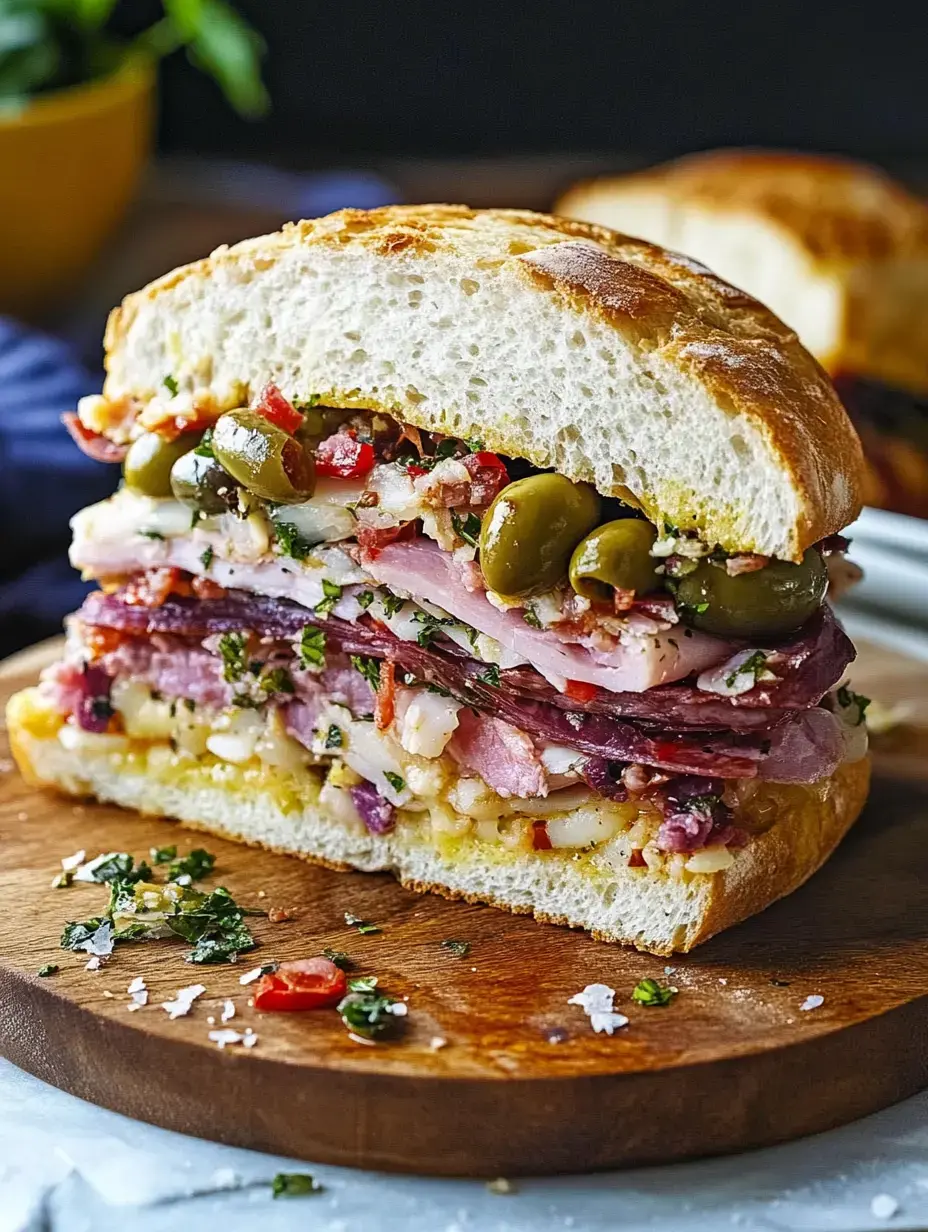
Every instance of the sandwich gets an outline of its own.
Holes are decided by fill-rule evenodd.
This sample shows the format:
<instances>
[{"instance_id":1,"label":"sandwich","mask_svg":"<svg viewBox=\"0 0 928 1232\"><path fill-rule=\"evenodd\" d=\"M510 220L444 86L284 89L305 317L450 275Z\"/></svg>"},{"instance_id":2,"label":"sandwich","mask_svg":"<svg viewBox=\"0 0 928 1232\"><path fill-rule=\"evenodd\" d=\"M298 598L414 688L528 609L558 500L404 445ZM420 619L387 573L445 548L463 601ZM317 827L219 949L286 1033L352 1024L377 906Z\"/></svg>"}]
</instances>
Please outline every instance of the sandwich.
<instances>
[{"instance_id":1,"label":"sandwich","mask_svg":"<svg viewBox=\"0 0 928 1232\"><path fill-rule=\"evenodd\" d=\"M867 460L863 496L866 503L917 516L928 516L928 204L873 167L837 158L766 151L722 150L692 156L639 173L575 185L558 201L556 212L620 229L690 255L765 303L797 331L801 340L829 372L862 438Z\"/></svg>"},{"instance_id":2,"label":"sandwich","mask_svg":"<svg viewBox=\"0 0 928 1232\"><path fill-rule=\"evenodd\" d=\"M687 259L598 227L525 212L424 206L339 213L217 252L129 296L108 322L105 392L81 402L69 426L86 451L123 465L120 490L74 517L72 563L100 585L68 621L65 653L36 686L12 698L7 721L17 761L28 779L341 869L391 870L405 886L527 913L660 954L686 950L799 886L824 861L862 809L869 783L863 704L845 678L855 651L826 602L830 580L847 576L841 528L859 511L860 443L823 371L771 311Z\"/></svg>"}]
</instances>

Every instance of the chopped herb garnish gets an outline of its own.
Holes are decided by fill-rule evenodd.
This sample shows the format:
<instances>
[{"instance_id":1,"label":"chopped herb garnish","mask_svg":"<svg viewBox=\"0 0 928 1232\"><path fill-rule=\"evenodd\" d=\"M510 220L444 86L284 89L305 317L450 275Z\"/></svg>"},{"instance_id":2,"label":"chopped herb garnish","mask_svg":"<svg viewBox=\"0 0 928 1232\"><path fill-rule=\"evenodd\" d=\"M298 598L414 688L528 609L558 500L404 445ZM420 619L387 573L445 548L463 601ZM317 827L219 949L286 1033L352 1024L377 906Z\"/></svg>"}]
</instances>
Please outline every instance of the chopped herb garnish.
<instances>
[{"instance_id":1,"label":"chopped herb garnish","mask_svg":"<svg viewBox=\"0 0 928 1232\"><path fill-rule=\"evenodd\" d=\"M341 748L343 745L343 734L341 730L337 725L333 723L328 728L323 746L327 749Z\"/></svg>"},{"instance_id":2,"label":"chopped herb garnish","mask_svg":"<svg viewBox=\"0 0 928 1232\"><path fill-rule=\"evenodd\" d=\"M376 659L370 657L358 655L351 655L350 660L355 669L361 674L375 692L378 690L380 682L380 662Z\"/></svg>"},{"instance_id":3,"label":"chopped herb garnish","mask_svg":"<svg viewBox=\"0 0 928 1232\"><path fill-rule=\"evenodd\" d=\"M342 970L349 970L353 965L351 958L346 952L337 950L330 948L324 948L321 955L327 959Z\"/></svg>"},{"instance_id":4,"label":"chopped herb garnish","mask_svg":"<svg viewBox=\"0 0 928 1232\"><path fill-rule=\"evenodd\" d=\"M535 610L532 606L526 606L523 612L523 618L524 622L534 628L538 629L542 628L542 623Z\"/></svg>"},{"instance_id":5,"label":"chopped herb garnish","mask_svg":"<svg viewBox=\"0 0 928 1232\"><path fill-rule=\"evenodd\" d=\"M453 939L445 939L440 944L440 948L447 951L454 956L458 958L464 958L468 956L470 952L471 946L468 941Z\"/></svg>"},{"instance_id":6,"label":"chopped herb garnish","mask_svg":"<svg viewBox=\"0 0 928 1232\"><path fill-rule=\"evenodd\" d=\"M172 374L168 374L163 379L163 384L172 396L176 396L179 391L179 386L177 380Z\"/></svg>"},{"instance_id":7,"label":"chopped herb garnish","mask_svg":"<svg viewBox=\"0 0 928 1232\"><path fill-rule=\"evenodd\" d=\"M200 555L200 561L203 566L204 570L209 570L211 566L214 556L214 549L208 545Z\"/></svg>"},{"instance_id":8,"label":"chopped herb garnish","mask_svg":"<svg viewBox=\"0 0 928 1232\"><path fill-rule=\"evenodd\" d=\"M396 1025L394 1007L400 1004L388 996L378 994L375 989L369 992L351 992L337 1005L337 1010L347 1028L355 1033L367 1037L372 1037L386 1033Z\"/></svg>"},{"instance_id":9,"label":"chopped herb garnish","mask_svg":"<svg viewBox=\"0 0 928 1232\"><path fill-rule=\"evenodd\" d=\"M215 855L203 849L193 849L188 855L171 863L168 872L168 879L172 881L182 875L188 876L192 881L199 880L211 873L215 865Z\"/></svg>"},{"instance_id":10,"label":"chopped herb garnish","mask_svg":"<svg viewBox=\"0 0 928 1232\"><path fill-rule=\"evenodd\" d=\"M698 614L701 614L707 611L709 607L709 602L701 602L693 605L690 610Z\"/></svg>"},{"instance_id":11,"label":"chopped herb garnish","mask_svg":"<svg viewBox=\"0 0 928 1232\"><path fill-rule=\"evenodd\" d=\"M232 705L240 709L260 709L263 704L262 701L244 693L237 693L232 696Z\"/></svg>"},{"instance_id":12,"label":"chopped herb garnish","mask_svg":"<svg viewBox=\"0 0 928 1232\"><path fill-rule=\"evenodd\" d=\"M481 527L480 517L470 511L463 520L456 510L451 509L451 523L456 534L469 545L476 547Z\"/></svg>"},{"instance_id":13,"label":"chopped herb garnish","mask_svg":"<svg viewBox=\"0 0 928 1232\"><path fill-rule=\"evenodd\" d=\"M150 857L153 864L157 866L167 864L176 858L177 852L177 847L175 844L156 848L154 847L150 849Z\"/></svg>"},{"instance_id":14,"label":"chopped herb garnish","mask_svg":"<svg viewBox=\"0 0 928 1232\"><path fill-rule=\"evenodd\" d=\"M82 921L73 921L66 924L63 930L60 943L61 948L77 951L83 948L84 944L95 934L104 922L104 917L95 917Z\"/></svg>"},{"instance_id":15,"label":"chopped herb garnish","mask_svg":"<svg viewBox=\"0 0 928 1232\"><path fill-rule=\"evenodd\" d=\"M277 666L266 672L260 680L260 686L263 691L268 694L280 693L291 694L295 693L295 686L289 670L284 666Z\"/></svg>"},{"instance_id":16,"label":"chopped herb garnish","mask_svg":"<svg viewBox=\"0 0 928 1232\"><path fill-rule=\"evenodd\" d=\"M424 610L418 610L412 614L412 621L423 625L423 630L417 635L417 644L425 649L430 646L435 637L439 635L443 626L450 626L457 623L452 617L440 618Z\"/></svg>"},{"instance_id":17,"label":"chopped herb garnish","mask_svg":"<svg viewBox=\"0 0 928 1232\"><path fill-rule=\"evenodd\" d=\"M45 978L56 974L59 972L60 968L58 964L48 963L38 969L37 974L40 977Z\"/></svg>"},{"instance_id":18,"label":"chopped herb garnish","mask_svg":"<svg viewBox=\"0 0 928 1232\"><path fill-rule=\"evenodd\" d=\"M362 610L367 610L373 601L374 596L373 592L369 591L363 591L357 594L356 599Z\"/></svg>"},{"instance_id":19,"label":"chopped herb garnish","mask_svg":"<svg viewBox=\"0 0 928 1232\"><path fill-rule=\"evenodd\" d=\"M103 883L123 882L127 884L149 880L151 876L151 869L144 860L136 869L132 855L125 853L111 853L106 859L99 862L92 862L92 866L88 870L93 881Z\"/></svg>"},{"instance_id":20,"label":"chopped herb garnish","mask_svg":"<svg viewBox=\"0 0 928 1232\"><path fill-rule=\"evenodd\" d=\"M142 528L137 532L142 536L152 540L163 541L165 540L165 535L157 530L145 528Z\"/></svg>"},{"instance_id":21,"label":"chopped herb garnish","mask_svg":"<svg viewBox=\"0 0 928 1232\"><path fill-rule=\"evenodd\" d=\"M385 615L389 618L399 612L405 604L406 600L389 592L385 592L380 596Z\"/></svg>"},{"instance_id":22,"label":"chopped herb garnish","mask_svg":"<svg viewBox=\"0 0 928 1232\"><path fill-rule=\"evenodd\" d=\"M482 671L477 675L476 679L494 687L500 687L501 682L500 677L500 669L498 665L494 664L490 664Z\"/></svg>"},{"instance_id":23,"label":"chopped herb garnish","mask_svg":"<svg viewBox=\"0 0 928 1232\"><path fill-rule=\"evenodd\" d=\"M51 884L52 888L66 888L71 886L74 881L75 869L62 869L53 879Z\"/></svg>"},{"instance_id":24,"label":"chopped herb garnish","mask_svg":"<svg viewBox=\"0 0 928 1232\"><path fill-rule=\"evenodd\" d=\"M325 668L325 658L326 636L324 631L311 625L305 625L301 633L299 651L301 665L305 668Z\"/></svg>"},{"instance_id":25,"label":"chopped herb garnish","mask_svg":"<svg viewBox=\"0 0 928 1232\"><path fill-rule=\"evenodd\" d=\"M310 1174L288 1173L279 1173L272 1179L272 1198L302 1196L324 1192L324 1186L320 1183Z\"/></svg>"},{"instance_id":26,"label":"chopped herb garnish","mask_svg":"<svg viewBox=\"0 0 928 1232\"><path fill-rule=\"evenodd\" d=\"M471 453L483 452L485 448L484 442L478 438L473 437L471 438L465 438L463 442Z\"/></svg>"},{"instance_id":27,"label":"chopped herb garnish","mask_svg":"<svg viewBox=\"0 0 928 1232\"><path fill-rule=\"evenodd\" d=\"M726 686L730 688L736 686L738 677L744 675L752 675L756 684L766 667L767 655L763 650L756 650L730 674L725 679Z\"/></svg>"},{"instance_id":28,"label":"chopped herb garnish","mask_svg":"<svg viewBox=\"0 0 928 1232\"><path fill-rule=\"evenodd\" d=\"M245 631L224 633L218 641L218 649L223 662L223 677L226 682L233 683L239 681L245 674L248 669L247 650L248 635Z\"/></svg>"},{"instance_id":29,"label":"chopped herb garnish","mask_svg":"<svg viewBox=\"0 0 928 1232\"><path fill-rule=\"evenodd\" d=\"M315 407L320 403L322 395L318 393L312 393L307 399L297 400L293 400L292 404L295 409L301 412Z\"/></svg>"},{"instance_id":30,"label":"chopped herb garnish","mask_svg":"<svg viewBox=\"0 0 928 1232\"><path fill-rule=\"evenodd\" d=\"M456 438L446 437L437 444L434 455L435 460L442 460L453 457L458 451L459 447L459 442Z\"/></svg>"},{"instance_id":31,"label":"chopped herb garnish","mask_svg":"<svg viewBox=\"0 0 928 1232\"><path fill-rule=\"evenodd\" d=\"M197 456L214 457L214 453L212 445L213 433L213 427L208 427L204 432L199 442L195 447L193 451Z\"/></svg>"},{"instance_id":32,"label":"chopped herb garnish","mask_svg":"<svg viewBox=\"0 0 928 1232\"><path fill-rule=\"evenodd\" d=\"M244 920L245 912L239 907L226 889L219 887L207 895L196 895L187 909L167 917L166 922L171 930L195 946L185 957L186 962L198 964L211 964L236 961L239 953L255 948L256 943Z\"/></svg>"},{"instance_id":33,"label":"chopped herb garnish","mask_svg":"<svg viewBox=\"0 0 928 1232\"><path fill-rule=\"evenodd\" d=\"M374 976L362 976L348 981L348 987L349 991L367 993L372 992L376 989L378 982L378 978Z\"/></svg>"},{"instance_id":34,"label":"chopped herb garnish","mask_svg":"<svg viewBox=\"0 0 928 1232\"><path fill-rule=\"evenodd\" d=\"M320 602L315 605L314 610L317 615L324 616L330 614L341 596L342 588L328 579L323 579L322 584L324 597Z\"/></svg>"},{"instance_id":35,"label":"chopped herb garnish","mask_svg":"<svg viewBox=\"0 0 928 1232\"><path fill-rule=\"evenodd\" d=\"M645 1006L667 1006L679 992L675 987L662 985L656 980L647 977L638 983L632 993L633 1000Z\"/></svg>"},{"instance_id":36,"label":"chopped herb garnish","mask_svg":"<svg viewBox=\"0 0 928 1232\"><path fill-rule=\"evenodd\" d=\"M402 792L405 788L405 781L401 776L391 771L384 771L384 776L389 784L393 787L396 792Z\"/></svg>"},{"instance_id":37,"label":"chopped herb garnish","mask_svg":"<svg viewBox=\"0 0 928 1232\"><path fill-rule=\"evenodd\" d=\"M355 927L360 934L367 934L378 933L382 930L375 924L359 917L350 912L344 914L345 923L350 926Z\"/></svg>"},{"instance_id":38,"label":"chopped herb garnish","mask_svg":"<svg viewBox=\"0 0 928 1232\"><path fill-rule=\"evenodd\" d=\"M854 721L854 725L859 725L864 722L866 710L871 703L871 699L852 690L846 685L842 685L837 691L836 696L839 707L843 710L857 709L857 717Z\"/></svg>"},{"instance_id":39,"label":"chopped herb garnish","mask_svg":"<svg viewBox=\"0 0 928 1232\"><path fill-rule=\"evenodd\" d=\"M309 555L314 544L303 535L295 524L276 520L274 524L277 542L283 554L298 560L303 560Z\"/></svg>"}]
</instances>

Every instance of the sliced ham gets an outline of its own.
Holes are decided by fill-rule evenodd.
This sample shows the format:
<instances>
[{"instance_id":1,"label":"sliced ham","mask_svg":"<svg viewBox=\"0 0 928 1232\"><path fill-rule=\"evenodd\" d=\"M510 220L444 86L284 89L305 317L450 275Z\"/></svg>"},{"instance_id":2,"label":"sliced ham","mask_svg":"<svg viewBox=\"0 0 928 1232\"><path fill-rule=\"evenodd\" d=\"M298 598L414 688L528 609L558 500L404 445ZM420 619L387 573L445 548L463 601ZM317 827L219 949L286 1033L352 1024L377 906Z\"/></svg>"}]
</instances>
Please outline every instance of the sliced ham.
<instances>
[{"instance_id":1,"label":"sliced ham","mask_svg":"<svg viewBox=\"0 0 928 1232\"><path fill-rule=\"evenodd\" d=\"M447 747L447 751L459 765L476 773L501 796L526 798L548 795L547 775L532 741L526 733L495 717L475 713L468 708L458 713L459 725Z\"/></svg>"},{"instance_id":2,"label":"sliced ham","mask_svg":"<svg viewBox=\"0 0 928 1232\"><path fill-rule=\"evenodd\" d=\"M361 566L378 582L387 587L427 599L462 622L491 637L529 663L548 679L581 681L614 692L641 692L666 682L676 680L725 660L734 651L731 643L681 627L624 640L610 653L593 655L582 646L561 641L552 632L527 625L520 611L498 611L481 592L468 589L452 556L430 540L422 538L388 545L375 554L361 554Z\"/></svg>"},{"instance_id":3,"label":"sliced ham","mask_svg":"<svg viewBox=\"0 0 928 1232\"><path fill-rule=\"evenodd\" d=\"M62 415L62 422L72 438L84 454L97 461L108 463L122 463L128 451L128 445L117 443L85 426L75 412L67 412Z\"/></svg>"}]
</instances>

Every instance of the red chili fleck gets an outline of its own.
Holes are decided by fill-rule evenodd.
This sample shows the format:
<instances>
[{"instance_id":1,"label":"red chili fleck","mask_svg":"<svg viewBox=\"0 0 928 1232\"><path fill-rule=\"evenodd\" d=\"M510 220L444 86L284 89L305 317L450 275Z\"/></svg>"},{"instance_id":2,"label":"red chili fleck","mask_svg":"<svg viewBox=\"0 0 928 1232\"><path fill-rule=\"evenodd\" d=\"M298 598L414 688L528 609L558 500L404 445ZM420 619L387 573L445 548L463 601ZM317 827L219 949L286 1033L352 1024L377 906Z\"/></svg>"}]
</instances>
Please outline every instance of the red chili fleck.
<instances>
[{"instance_id":1,"label":"red chili fleck","mask_svg":"<svg viewBox=\"0 0 928 1232\"><path fill-rule=\"evenodd\" d=\"M350 428L346 431L340 431L325 439L318 446L316 452L316 468L319 475L348 479L364 477L374 468L375 456L372 443L358 441L356 431Z\"/></svg>"},{"instance_id":2,"label":"red chili fleck","mask_svg":"<svg viewBox=\"0 0 928 1232\"><path fill-rule=\"evenodd\" d=\"M646 861L641 850L636 848L632 850L627 863L628 867L646 867Z\"/></svg>"},{"instance_id":3,"label":"red chili fleck","mask_svg":"<svg viewBox=\"0 0 928 1232\"><path fill-rule=\"evenodd\" d=\"M548 850L552 849L552 844L548 835L546 827L546 823L543 819L533 822L533 848L536 850Z\"/></svg>"},{"instance_id":4,"label":"red chili fleck","mask_svg":"<svg viewBox=\"0 0 928 1232\"><path fill-rule=\"evenodd\" d=\"M304 422L302 414L294 408L290 401L285 397L273 382L267 382L255 406L256 412L281 429L292 435Z\"/></svg>"},{"instance_id":5,"label":"red chili fleck","mask_svg":"<svg viewBox=\"0 0 928 1232\"><path fill-rule=\"evenodd\" d=\"M586 703L595 698L598 692L598 687L592 684L586 682L574 680L566 680L565 693L571 700L581 703Z\"/></svg>"},{"instance_id":6,"label":"red chili fleck","mask_svg":"<svg viewBox=\"0 0 928 1232\"><path fill-rule=\"evenodd\" d=\"M331 961L321 956L307 959L281 963L277 970L261 977L256 987L254 1002L256 1009L268 1011L297 1011L336 1005L345 995L347 984L345 973Z\"/></svg>"}]
</instances>

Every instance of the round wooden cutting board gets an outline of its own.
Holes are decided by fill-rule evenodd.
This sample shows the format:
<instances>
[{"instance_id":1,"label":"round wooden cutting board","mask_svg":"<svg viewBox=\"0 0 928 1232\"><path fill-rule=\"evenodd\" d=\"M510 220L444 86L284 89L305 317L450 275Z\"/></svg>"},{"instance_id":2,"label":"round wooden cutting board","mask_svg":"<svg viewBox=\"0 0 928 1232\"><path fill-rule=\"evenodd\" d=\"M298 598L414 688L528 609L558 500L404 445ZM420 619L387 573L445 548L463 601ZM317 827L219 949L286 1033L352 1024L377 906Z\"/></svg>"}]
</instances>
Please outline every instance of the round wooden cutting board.
<instances>
[{"instance_id":1,"label":"round wooden cutting board","mask_svg":"<svg viewBox=\"0 0 928 1232\"><path fill-rule=\"evenodd\" d=\"M83 1098L165 1127L230 1143L326 1162L425 1173L489 1176L592 1170L740 1150L819 1131L885 1106L928 1083L928 796L925 791L928 720L928 666L866 648L854 672L854 684L885 702L911 701L915 723L878 741L877 776L868 811L824 869L795 895L685 957L666 962L499 911L410 894L386 876L329 872L292 859L196 835L175 825L28 789L0 749L0 1051L21 1067ZM85 970L85 958L57 948L63 923L102 911L107 889L94 884L51 889L61 856L126 850L140 857L170 841L184 851L203 843L217 855L216 878L244 905L294 908L291 922L254 921L260 948L233 967L185 965L182 941L126 944L97 973ZM334 1011L263 1015L251 1008L239 975L260 962L316 954L326 946L345 951L390 994L408 998L408 1015L396 1040L370 1047L352 1040ZM610 984L631 1023L612 1037L594 1034L585 1015L567 999L593 981ZM9 661L0 672L3 696L30 681L55 651L45 647ZM631 1002L631 990L645 976L675 985L680 993L667 1008L647 1008ZM237 1009L228 1027L257 1032L255 1048L209 1042L227 997ZM187 1016L171 1020L159 1004L197 981L208 989ZM142 975L151 993L149 1006L130 1013L127 985ZM343 922L346 911L379 924L382 932L363 936ZM466 958L441 947L446 938L470 942ZM59 963L59 974L39 979L35 972L45 963ZM801 1009L810 994L825 998L816 1009Z\"/></svg>"}]
</instances>

